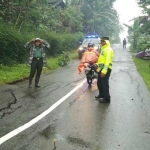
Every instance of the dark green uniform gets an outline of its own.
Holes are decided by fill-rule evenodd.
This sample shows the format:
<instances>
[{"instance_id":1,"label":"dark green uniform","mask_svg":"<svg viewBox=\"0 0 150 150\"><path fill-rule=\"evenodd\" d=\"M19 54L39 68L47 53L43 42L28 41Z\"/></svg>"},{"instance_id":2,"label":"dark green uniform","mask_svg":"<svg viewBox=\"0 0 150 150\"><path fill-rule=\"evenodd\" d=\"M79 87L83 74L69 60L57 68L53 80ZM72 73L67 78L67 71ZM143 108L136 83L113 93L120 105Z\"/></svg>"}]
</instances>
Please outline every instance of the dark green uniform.
<instances>
[{"instance_id":1,"label":"dark green uniform","mask_svg":"<svg viewBox=\"0 0 150 150\"><path fill-rule=\"evenodd\" d=\"M32 80L36 72L35 82L35 86L38 86L38 84L42 70L43 65L42 52L41 53L40 47L35 47L32 61L31 66L30 74L29 79L29 85L31 85Z\"/></svg>"}]
</instances>

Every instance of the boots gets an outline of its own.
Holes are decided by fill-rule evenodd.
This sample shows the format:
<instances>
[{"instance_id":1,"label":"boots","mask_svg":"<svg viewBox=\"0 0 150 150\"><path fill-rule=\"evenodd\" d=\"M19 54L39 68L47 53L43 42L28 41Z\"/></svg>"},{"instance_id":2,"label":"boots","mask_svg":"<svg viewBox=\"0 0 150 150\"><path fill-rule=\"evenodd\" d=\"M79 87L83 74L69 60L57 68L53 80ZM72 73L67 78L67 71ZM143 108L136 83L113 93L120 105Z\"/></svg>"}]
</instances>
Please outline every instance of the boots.
<instances>
[{"instance_id":1,"label":"boots","mask_svg":"<svg viewBox=\"0 0 150 150\"><path fill-rule=\"evenodd\" d=\"M35 87L37 87L37 88L41 86L38 85L40 77L36 77L35 80Z\"/></svg>"},{"instance_id":2,"label":"boots","mask_svg":"<svg viewBox=\"0 0 150 150\"><path fill-rule=\"evenodd\" d=\"M29 77L29 88L32 88L32 81L33 77Z\"/></svg>"}]
</instances>

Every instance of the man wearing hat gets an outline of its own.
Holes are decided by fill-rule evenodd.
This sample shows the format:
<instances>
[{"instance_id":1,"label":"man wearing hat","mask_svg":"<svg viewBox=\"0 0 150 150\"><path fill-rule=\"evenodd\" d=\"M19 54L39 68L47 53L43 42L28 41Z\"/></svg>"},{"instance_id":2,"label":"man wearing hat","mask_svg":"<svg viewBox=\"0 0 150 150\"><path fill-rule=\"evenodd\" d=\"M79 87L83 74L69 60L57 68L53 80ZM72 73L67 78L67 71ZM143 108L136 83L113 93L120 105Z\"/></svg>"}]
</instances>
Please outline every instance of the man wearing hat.
<instances>
[{"instance_id":1,"label":"man wearing hat","mask_svg":"<svg viewBox=\"0 0 150 150\"><path fill-rule=\"evenodd\" d=\"M101 103L110 103L110 100L111 96L110 98L109 87L109 78L111 73L112 67L112 59L114 55L113 49L110 46L109 38L107 37L102 37L101 40L101 46L102 44L101 50L100 57L99 55L98 62L97 61L96 65L99 71L97 72L99 72L97 84L99 92L98 96L95 96L95 98L98 98Z\"/></svg>"},{"instance_id":2,"label":"man wearing hat","mask_svg":"<svg viewBox=\"0 0 150 150\"><path fill-rule=\"evenodd\" d=\"M35 38L31 40L25 44L25 48L28 48L30 50L29 63L31 66L29 78L29 87L30 89L32 84L32 80L34 77L34 76L36 72L35 83L35 87L41 87L38 85L41 73L42 72L43 64L46 64L45 51L45 47L50 48L50 44L45 41L45 40L39 38Z\"/></svg>"}]
</instances>

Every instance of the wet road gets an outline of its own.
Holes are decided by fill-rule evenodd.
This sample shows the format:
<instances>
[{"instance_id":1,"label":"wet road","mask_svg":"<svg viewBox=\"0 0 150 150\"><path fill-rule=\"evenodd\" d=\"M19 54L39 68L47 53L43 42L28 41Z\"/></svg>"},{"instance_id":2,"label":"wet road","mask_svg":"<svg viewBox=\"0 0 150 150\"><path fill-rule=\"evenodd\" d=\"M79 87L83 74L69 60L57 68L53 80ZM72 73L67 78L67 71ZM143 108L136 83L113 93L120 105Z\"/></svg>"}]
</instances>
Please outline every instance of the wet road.
<instances>
[{"instance_id":1,"label":"wet road","mask_svg":"<svg viewBox=\"0 0 150 150\"><path fill-rule=\"evenodd\" d=\"M115 56L113 60L113 70L110 79L111 104L101 104L94 98L98 93L95 81L91 89L88 88L86 83L55 109L52 112L28 129L24 131L0 145L0 150L77 150L149 150L150 144L150 94L143 80L137 72L130 53L126 50L122 50L120 45L113 45ZM34 118L43 112L55 103L83 81L84 77L84 74L78 75L76 70L78 61L73 61L66 67L60 68L46 75L42 76L40 82L43 88L39 89L28 89L28 83L27 81L12 85L4 85L0 87L0 137L21 126Z\"/></svg>"}]
</instances>

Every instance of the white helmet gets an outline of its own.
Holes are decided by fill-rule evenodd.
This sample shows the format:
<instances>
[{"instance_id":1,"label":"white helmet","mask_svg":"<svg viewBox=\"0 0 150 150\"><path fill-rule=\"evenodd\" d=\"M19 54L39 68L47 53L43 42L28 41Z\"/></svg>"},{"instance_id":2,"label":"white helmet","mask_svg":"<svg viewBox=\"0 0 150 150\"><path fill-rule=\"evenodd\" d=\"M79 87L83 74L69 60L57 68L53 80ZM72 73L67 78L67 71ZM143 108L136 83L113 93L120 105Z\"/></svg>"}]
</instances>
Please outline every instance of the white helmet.
<instances>
[{"instance_id":1,"label":"white helmet","mask_svg":"<svg viewBox=\"0 0 150 150\"><path fill-rule=\"evenodd\" d=\"M35 41L40 41L41 39L40 38L36 38Z\"/></svg>"}]
</instances>

